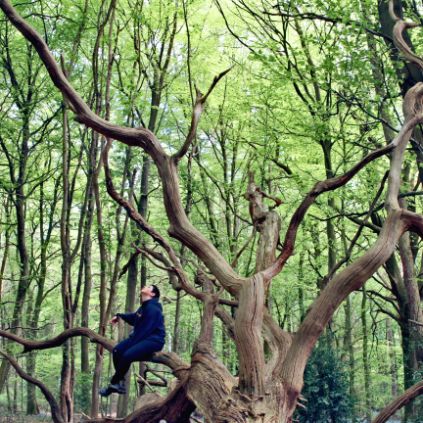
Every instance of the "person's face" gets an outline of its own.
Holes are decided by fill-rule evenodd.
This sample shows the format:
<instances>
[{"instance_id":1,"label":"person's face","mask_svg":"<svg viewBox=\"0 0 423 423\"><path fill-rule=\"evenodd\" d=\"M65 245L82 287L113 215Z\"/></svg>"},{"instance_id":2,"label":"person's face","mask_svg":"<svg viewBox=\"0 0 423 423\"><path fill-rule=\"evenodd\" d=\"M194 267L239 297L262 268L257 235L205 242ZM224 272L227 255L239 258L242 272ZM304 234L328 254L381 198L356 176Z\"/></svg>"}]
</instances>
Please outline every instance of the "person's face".
<instances>
[{"instance_id":1,"label":"person's face","mask_svg":"<svg viewBox=\"0 0 423 423\"><path fill-rule=\"evenodd\" d=\"M140 292L140 296L143 300L152 298L156 295L155 294L153 291L153 287L151 286L146 286L142 288Z\"/></svg>"}]
</instances>

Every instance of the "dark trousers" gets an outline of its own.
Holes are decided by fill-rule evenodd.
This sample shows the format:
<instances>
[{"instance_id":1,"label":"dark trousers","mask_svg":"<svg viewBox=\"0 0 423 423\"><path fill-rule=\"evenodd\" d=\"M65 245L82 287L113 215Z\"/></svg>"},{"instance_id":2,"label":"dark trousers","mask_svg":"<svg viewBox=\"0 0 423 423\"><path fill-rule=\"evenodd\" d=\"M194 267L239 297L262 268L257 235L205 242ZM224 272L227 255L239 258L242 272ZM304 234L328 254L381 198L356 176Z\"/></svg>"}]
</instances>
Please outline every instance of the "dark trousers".
<instances>
[{"instance_id":1,"label":"dark trousers","mask_svg":"<svg viewBox=\"0 0 423 423\"><path fill-rule=\"evenodd\" d=\"M147 361L152 358L153 353L161 350L163 346L163 343L153 340L145 340L135 343L129 338L122 341L115 346L113 350L113 361L115 369L115 373L111 380L111 384L116 384L123 380L124 380L125 375L129 369L132 362L139 361Z\"/></svg>"}]
</instances>

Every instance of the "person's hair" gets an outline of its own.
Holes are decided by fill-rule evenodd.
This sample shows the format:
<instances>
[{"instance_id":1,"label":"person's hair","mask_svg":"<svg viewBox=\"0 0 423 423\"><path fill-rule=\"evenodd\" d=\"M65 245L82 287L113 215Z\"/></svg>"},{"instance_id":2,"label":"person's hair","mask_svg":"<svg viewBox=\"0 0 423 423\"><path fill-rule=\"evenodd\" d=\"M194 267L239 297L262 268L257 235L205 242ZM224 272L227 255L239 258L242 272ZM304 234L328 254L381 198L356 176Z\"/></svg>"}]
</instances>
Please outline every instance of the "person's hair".
<instances>
[{"instance_id":1,"label":"person's hair","mask_svg":"<svg viewBox=\"0 0 423 423\"><path fill-rule=\"evenodd\" d=\"M160 292L159 288L155 285L151 285L152 289L152 291L155 295L155 298L158 298L156 299L160 298Z\"/></svg>"}]
</instances>

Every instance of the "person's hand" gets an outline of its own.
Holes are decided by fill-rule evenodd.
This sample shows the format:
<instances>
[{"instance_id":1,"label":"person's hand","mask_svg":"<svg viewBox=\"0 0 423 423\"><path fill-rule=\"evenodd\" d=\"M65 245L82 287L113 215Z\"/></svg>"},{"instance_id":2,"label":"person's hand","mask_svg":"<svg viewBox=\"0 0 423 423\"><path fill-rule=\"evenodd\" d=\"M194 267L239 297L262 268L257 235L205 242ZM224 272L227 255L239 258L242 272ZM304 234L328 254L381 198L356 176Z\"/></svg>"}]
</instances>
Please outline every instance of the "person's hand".
<instances>
[{"instance_id":1,"label":"person's hand","mask_svg":"<svg viewBox=\"0 0 423 423\"><path fill-rule=\"evenodd\" d=\"M114 325L118 323L119 319L119 317L118 316L114 316L109 322L109 324Z\"/></svg>"}]
</instances>

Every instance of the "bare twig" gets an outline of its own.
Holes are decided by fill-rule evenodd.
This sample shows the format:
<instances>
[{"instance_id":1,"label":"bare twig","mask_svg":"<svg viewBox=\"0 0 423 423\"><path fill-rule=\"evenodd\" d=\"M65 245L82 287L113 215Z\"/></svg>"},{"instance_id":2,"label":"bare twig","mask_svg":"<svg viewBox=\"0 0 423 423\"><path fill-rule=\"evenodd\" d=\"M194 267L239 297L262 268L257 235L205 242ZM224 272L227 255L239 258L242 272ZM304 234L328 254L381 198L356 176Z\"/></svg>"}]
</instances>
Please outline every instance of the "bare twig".
<instances>
[{"instance_id":1,"label":"bare twig","mask_svg":"<svg viewBox=\"0 0 423 423\"><path fill-rule=\"evenodd\" d=\"M205 95L204 95L196 88L196 98L195 103L193 109L190 128L188 134L184 143L180 149L173 155L173 159L177 162L186 154L190 146L194 140L196 136L197 129L200 118L205 106L206 101L208 97L211 93L217 84L232 68L228 68L222 72L218 75L214 77L213 81Z\"/></svg>"},{"instance_id":2,"label":"bare twig","mask_svg":"<svg viewBox=\"0 0 423 423\"><path fill-rule=\"evenodd\" d=\"M410 322L418 326L423 326L423 322L419 322L415 320L409 319L409 323Z\"/></svg>"}]
</instances>

